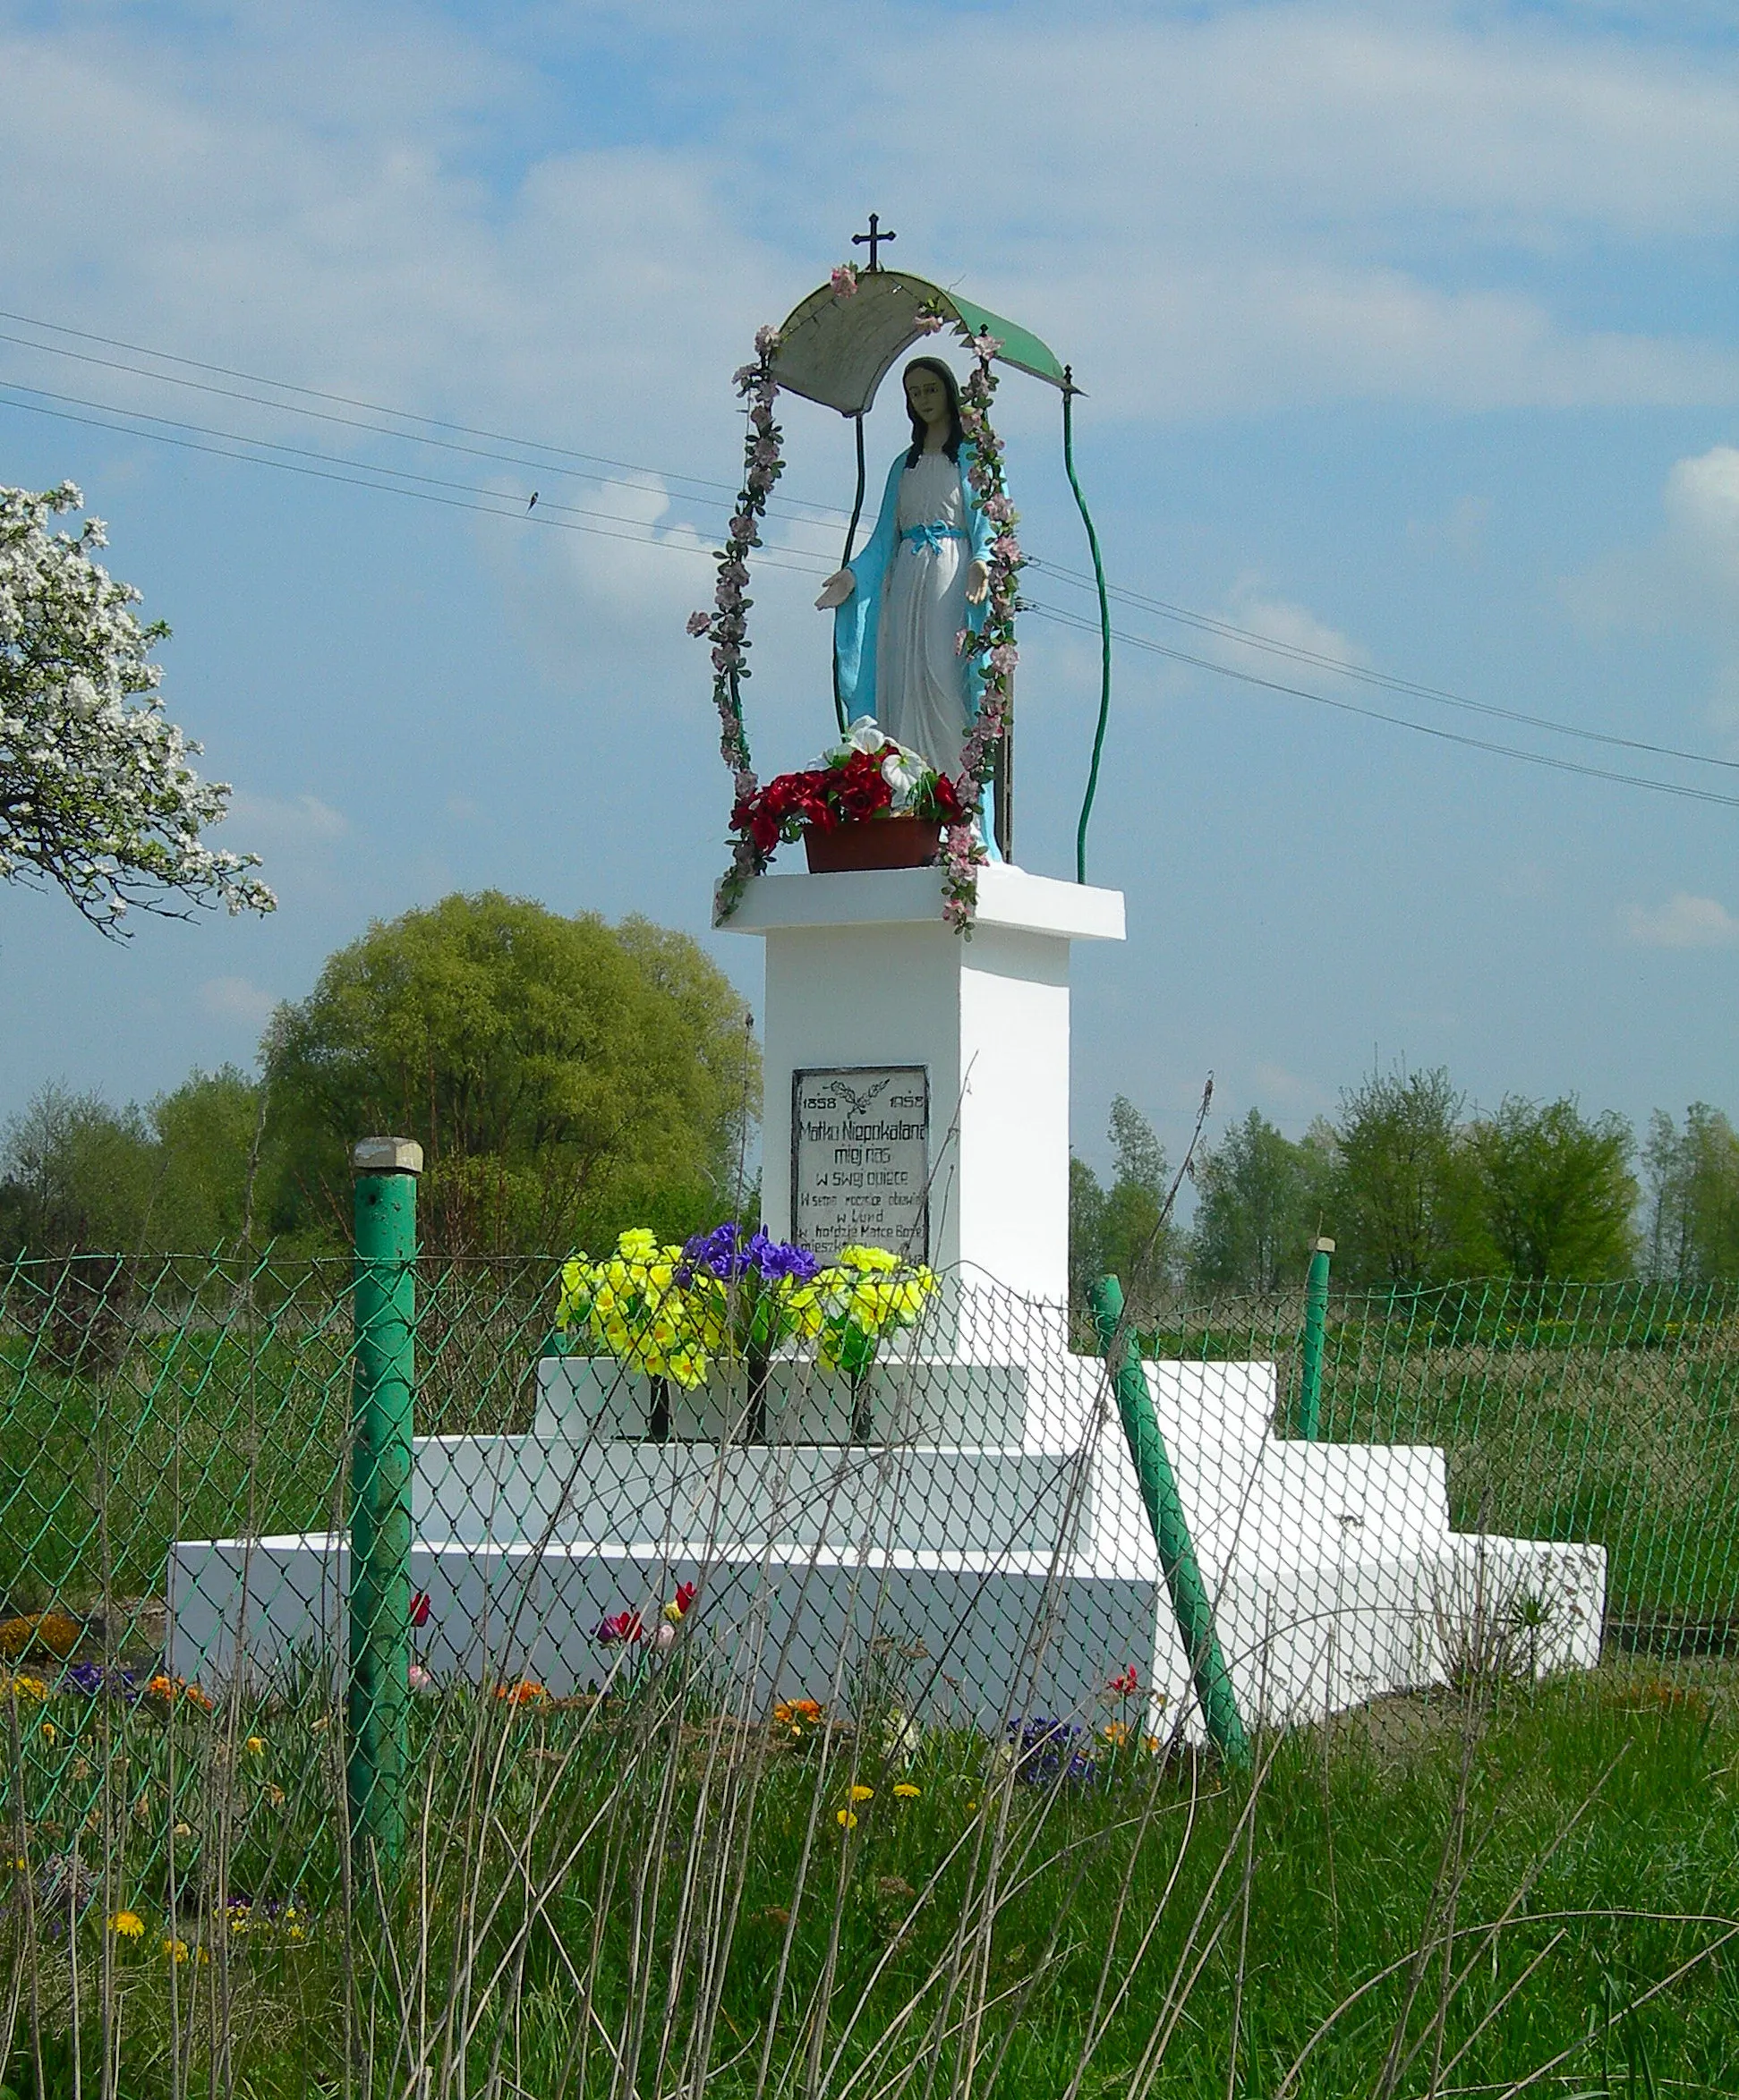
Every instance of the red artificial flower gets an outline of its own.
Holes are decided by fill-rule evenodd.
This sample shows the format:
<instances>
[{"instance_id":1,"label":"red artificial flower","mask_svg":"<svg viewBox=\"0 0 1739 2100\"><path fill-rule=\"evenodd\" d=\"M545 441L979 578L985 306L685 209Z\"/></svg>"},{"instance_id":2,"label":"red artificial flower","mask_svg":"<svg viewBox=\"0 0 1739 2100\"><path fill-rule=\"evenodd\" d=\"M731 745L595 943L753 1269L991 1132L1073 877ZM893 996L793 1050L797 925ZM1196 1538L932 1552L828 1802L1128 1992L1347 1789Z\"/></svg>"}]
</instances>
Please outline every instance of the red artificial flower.
<instances>
[{"instance_id":1,"label":"red artificial flower","mask_svg":"<svg viewBox=\"0 0 1739 2100\"><path fill-rule=\"evenodd\" d=\"M416 1590L411 1596L409 1609L409 1625L415 1629L427 1626L430 1613L430 1600L429 1593L424 1590Z\"/></svg>"},{"instance_id":2,"label":"red artificial flower","mask_svg":"<svg viewBox=\"0 0 1739 2100\"><path fill-rule=\"evenodd\" d=\"M675 1601L679 1616L685 1615L691 1605L697 1592L697 1586L691 1582L679 1585L676 1594Z\"/></svg>"},{"instance_id":3,"label":"red artificial flower","mask_svg":"<svg viewBox=\"0 0 1739 2100\"><path fill-rule=\"evenodd\" d=\"M601 1643L607 1645L620 1643L640 1642L644 1637L644 1628L638 1612L626 1610L617 1614L605 1617L599 1624L594 1636Z\"/></svg>"},{"instance_id":4,"label":"red artificial flower","mask_svg":"<svg viewBox=\"0 0 1739 2100\"><path fill-rule=\"evenodd\" d=\"M1111 1692L1125 1695L1132 1695L1138 1688L1138 1678L1135 1666L1131 1663L1109 1681L1108 1688Z\"/></svg>"}]
</instances>

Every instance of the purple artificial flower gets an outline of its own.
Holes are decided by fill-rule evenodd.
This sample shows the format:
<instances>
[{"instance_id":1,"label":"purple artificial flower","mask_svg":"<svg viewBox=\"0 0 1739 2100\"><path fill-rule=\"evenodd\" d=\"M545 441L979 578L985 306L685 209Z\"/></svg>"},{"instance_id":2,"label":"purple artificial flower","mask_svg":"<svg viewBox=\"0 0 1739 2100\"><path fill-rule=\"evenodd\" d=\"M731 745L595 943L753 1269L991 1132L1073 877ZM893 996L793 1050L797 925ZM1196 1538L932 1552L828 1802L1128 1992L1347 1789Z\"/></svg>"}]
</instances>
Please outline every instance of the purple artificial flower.
<instances>
[{"instance_id":1,"label":"purple artificial flower","mask_svg":"<svg viewBox=\"0 0 1739 2100\"><path fill-rule=\"evenodd\" d=\"M703 611L697 610L691 613L686 623L686 632L692 637L697 638L703 637L709 631L711 625L711 616Z\"/></svg>"},{"instance_id":2,"label":"purple artificial flower","mask_svg":"<svg viewBox=\"0 0 1739 2100\"><path fill-rule=\"evenodd\" d=\"M90 1660L71 1663L63 1673L62 1685L90 1696L96 1696L105 1692L131 1703L140 1696L134 1671L121 1665L107 1666Z\"/></svg>"},{"instance_id":3,"label":"purple artificial flower","mask_svg":"<svg viewBox=\"0 0 1739 2100\"><path fill-rule=\"evenodd\" d=\"M800 1284L809 1282L820 1271L820 1260L810 1251L794 1243L782 1243L772 1240L763 1229L758 1229L745 1249L746 1263L754 1267L764 1282L789 1280Z\"/></svg>"},{"instance_id":4,"label":"purple artificial flower","mask_svg":"<svg viewBox=\"0 0 1739 2100\"><path fill-rule=\"evenodd\" d=\"M676 1272L678 1281L686 1286L697 1271L705 1271L722 1282L729 1280L735 1272L739 1228L735 1221L725 1221L706 1233L696 1233L684 1244L681 1263Z\"/></svg>"}]
</instances>

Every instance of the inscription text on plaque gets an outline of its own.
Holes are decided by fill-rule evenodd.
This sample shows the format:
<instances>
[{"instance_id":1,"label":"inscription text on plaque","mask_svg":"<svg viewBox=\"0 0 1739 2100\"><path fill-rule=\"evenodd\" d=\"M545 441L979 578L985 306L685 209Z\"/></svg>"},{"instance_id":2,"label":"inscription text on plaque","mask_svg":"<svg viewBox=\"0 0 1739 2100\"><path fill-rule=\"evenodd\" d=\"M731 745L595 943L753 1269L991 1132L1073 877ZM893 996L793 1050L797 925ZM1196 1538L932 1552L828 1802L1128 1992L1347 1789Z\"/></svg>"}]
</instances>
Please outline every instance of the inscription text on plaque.
<instances>
[{"instance_id":1,"label":"inscription text on plaque","mask_svg":"<svg viewBox=\"0 0 1739 2100\"><path fill-rule=\"evenodd\" d=\"M929 1098L927 1067L800 1068L793 1073L792 1237L828 1259L852 1244L881 1246L917 1263L929 1259L927 1201Z\"/></svg>"}]
</instances>

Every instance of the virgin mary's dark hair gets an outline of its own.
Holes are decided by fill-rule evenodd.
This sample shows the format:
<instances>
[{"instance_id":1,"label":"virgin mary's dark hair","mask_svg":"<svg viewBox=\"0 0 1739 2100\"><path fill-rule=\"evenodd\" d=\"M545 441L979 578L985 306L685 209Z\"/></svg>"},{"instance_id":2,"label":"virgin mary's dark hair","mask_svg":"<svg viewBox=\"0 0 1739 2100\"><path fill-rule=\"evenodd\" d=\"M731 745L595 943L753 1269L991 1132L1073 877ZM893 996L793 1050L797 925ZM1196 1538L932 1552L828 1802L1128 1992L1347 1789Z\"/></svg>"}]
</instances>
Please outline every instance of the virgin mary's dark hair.
<instances>
[{"instance_id":1,"label":"virgin mary's dark hair","mask_svg":"<svg viewBox=\"0 0 1739 2100\"><path fill-rule=\"evenodd\" d=\"M950 410L950 431L942 449L951 463L957 463L964 435L960 417L959 384L953 370L940 359L925 356L912 359L902 376L902 396L905 377L915 370L926 370L941 377L945 385ZM911 408L909 398L907 403L914 438L906 461L908 467L916 466L923 453L928 428Z\"/></svg>"}]
</instances>

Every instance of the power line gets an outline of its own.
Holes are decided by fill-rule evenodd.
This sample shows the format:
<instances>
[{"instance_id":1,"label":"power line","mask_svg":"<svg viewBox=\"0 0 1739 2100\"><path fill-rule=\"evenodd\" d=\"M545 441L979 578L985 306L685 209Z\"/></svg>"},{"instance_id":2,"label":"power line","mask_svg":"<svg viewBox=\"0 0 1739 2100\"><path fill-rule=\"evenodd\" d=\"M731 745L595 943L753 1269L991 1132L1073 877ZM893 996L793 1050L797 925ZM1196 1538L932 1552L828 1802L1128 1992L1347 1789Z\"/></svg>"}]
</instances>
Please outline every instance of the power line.
<instances>
[{"instance_id":1,"label":"power line","mask_svg":"<svg viewBox=\"0 0 1739 2100\"><path fill-rule=\"evenodd\" d=\"M1447 690L1402 678L1278 639L1118 586L1109 586L1107 594L1113 599L1239 644L1335 673L1365 684L1580 740L1729 770L1739 770L1739 761L1627 737L1474 700ZM1097 590L1094 578L1034 557L1028 565L1087 591Z\"/></svg>"},{"instance_id":2,"label":"power line","mask_svg":"<svg viewBox=\"0 0 1739 2100\"><path fill-rule=\"evenodd\" d=\"M524 438L421 414L194 359L0 309L1 319L175 364L320 401L473 437L559 457L642 475L654 475L666 482L686 482L695 488L723 491L729 507L737 495L731 484L596 455L540 439ZM448 443L445 440L294 407L288 404L92 356L54 344L2 334L0 339L51 355L65 356L155 380L251 402L287 413L299 413L408 442L436 446L547 471L546 463ZM819 512L830 523L844 523L847 513L837 507L786 496L780 505ZM692 501L719 502L719 497L688 497Z\"/></svg>"},{"instance_id":3,"label":"power line","mask_svg":"<svg viewBox=\"0 0 1739 2100\"><path fill-rule=\"evenodd\" d=\"M712 550L661 535L650 522L549 499L533 512L492 489L375 463L346 462L318 450L2 380L0 389L37 397L10 404L42 415L302 475L661 549L712 555ZM0 342L357 430L546 472L550 463L523 456L530 450L704 489L728 489L729 484L658 470L253 374L0 309L0 319L320 402L524 448L510 455L313 409L0 332ZM1496 705L1380 672L1120 586L1110 587L1112 599L1212 635L1399 694L1588 742L1684 762L1739 770L1739 761L1614 735ZM1444 729L1248 672L1140 636L1117 632L1122 643L1207 672L1495 755L1694 800L1739 807L1738 797L1574 761ZM789 548L757 556L764 565L813 576L826 574L828 558ZM1093 580L1064 566L1034 558L1032 566L1078 588L1094 588ZM1031 609L1063 626L1096 633L1093 622L1036 603ZM779 507L797 505L835 520L844 513L789 497ZM684 492L682 501L729 508L722 498ZM607 486L644 487L589 474ZM789 521L815 527L821 518Z\"/></svg>"},{"instance_id":4,"label":"power line","mask_svg":"<svg viewBox=\"0 0 1739 2100\"><path fill-rule=\"evenodd\" d=\"M1598 767L1479 738L1394 715L1268 678L1174 649L1150 639L1113 630L1115 638L1125 644L1224 677L1464 747L1563 771L1713 804L1739 808L1739 796ZM1028 610L1064 626L1097 635L1097 623L1028 600Z\"/></svg>"},{"instance_id":5,"label":"power line","mask_svg":"<svg viewBox=\"0 0 1739 2100\"><path fill-rule=\"evenodd\" d=\"M27 400L9 400L5 404L28 412L250 464L390 494L511 521L716 559L715 549L661 536L649 525L641 532L626 532L545 514L543 506L529 514L516 496L495 501L466 501L463 496L439 494L434 489L408 487L374 478L371 470L342 472L329 456L311 453L308 457L329 459L326 467L302 464L292 459L275 458L137 426L124 421L107 421ZM787 559L762 549L756 556L758 564L820 578L828 573L826 563ZM236 437L233 433L215 432L241 445L262 444L267 441ZM0 400L13 389L12 382L0 381ZM609 516L614 514L581 514Z\"/></svg>"}]
</instances>

